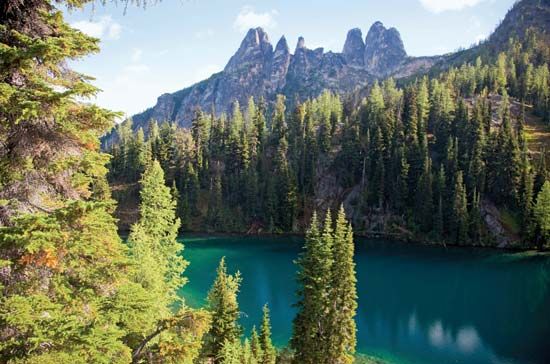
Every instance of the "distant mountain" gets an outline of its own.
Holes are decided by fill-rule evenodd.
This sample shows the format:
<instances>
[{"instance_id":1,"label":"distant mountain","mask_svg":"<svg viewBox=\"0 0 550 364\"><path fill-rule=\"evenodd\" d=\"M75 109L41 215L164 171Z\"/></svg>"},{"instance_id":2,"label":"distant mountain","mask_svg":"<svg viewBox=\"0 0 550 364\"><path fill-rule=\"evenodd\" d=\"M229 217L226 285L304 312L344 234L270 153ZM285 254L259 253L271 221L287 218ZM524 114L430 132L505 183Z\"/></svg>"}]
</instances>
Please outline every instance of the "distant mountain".
<instances>
[{"instance_id":1,"label":"distant mountain","mask_svg":"<svg viewBox=\"0 0 550 364\"><path fill-rule=\"evenodd\" d=\"M156 105L133 117L134 127L146 127L150 119L175 121L182 127L190 126L194 111L198 108L208 111L215 110L217 114L229 111L234 100L244 104L251 95L257 98L262 96L268 101L274 100L276 94L283 94L291 100L318 96L325 88L342 95L357 90L362 90L374 80L391 76L398 79L433 70L433 72L466 62L470 62L480 55L494 55L505 47L510 37L522 37L528 28L533 28L544 37L548 38L550 22L550 0L522 0L515 4L487 41L469 49L441 56L423 57L413 57L407 56L400 34L395 28L387 28L380 22L375 22L370 28L364 40L359 28L349 30L342 53L324 52L323 48L308 49L304 38L299 37L293 55L284 36L277 43L274 50L265 31L261 28L249 29L239 48L222 71L201 82L176 92L161 95L158 99Z\"/></svg>"},{"instance_id":2,"label":"distant mountain","mask_svg":"<svg viewBox=\"0 0 550 364\"><path fill-rule=\"evenodd\" d=\"M222 71L201 82L177 92L164 94L159 97L155 106L133 117L134 127L145 126L150 119L163 120L174 120L182 127L189 127L194 111L198 108L209 111L213 109L218 113L228 111L235 100L245 104L251 95L257 97L263 96L269 101L274 99L276 94L284 94L290 99L298 98L303 99L316 96L326 89L342 94L364 86L375 79L393 75L400 77L409 75L422 69L427 69L443 57L407 57L399 32L394 28L387 29L381 22L374 22L364 40L360 29L356 28L348 32L342 53L324 52L323 48L308 49L303 37L299 37L293 55L284 36L277 43L274 49L266 32L261 28L250 29L244 38L239 48Z\"/></svg>"}]
</instances>

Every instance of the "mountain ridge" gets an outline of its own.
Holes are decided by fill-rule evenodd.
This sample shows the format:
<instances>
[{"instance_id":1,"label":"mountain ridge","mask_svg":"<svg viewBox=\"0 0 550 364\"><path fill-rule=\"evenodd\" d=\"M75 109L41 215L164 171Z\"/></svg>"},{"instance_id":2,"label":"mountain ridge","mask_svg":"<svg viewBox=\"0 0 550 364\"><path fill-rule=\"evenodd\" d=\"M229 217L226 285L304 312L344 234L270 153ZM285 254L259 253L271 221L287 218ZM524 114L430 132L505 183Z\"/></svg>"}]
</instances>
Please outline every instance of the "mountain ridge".
<instances>
[{"instance_id":1,"label":"mountain ridge","mask_svg":"<svg viewBox=\"0 0 550 364\"><path fill-rule=\"evenodd\" d=\"M303 36L298 38L293 54L284 35L280 37L274 49L267 34L261 27L249 29L236 52L230 59L224 69L204 80L176 92L162 94L155 105L132 117L134 129L142 127L146 130L150 120L162 121L167 120L176 122L179 127L189 127L195 111L199 108L208 112L213 111L217 114L230 111L234 101L244 104L251 95L257 98L263 97L269 102L273 102L277 94L284 94L289 101L305 99L318 96L325 88L341 96L366 89L374 80L389 77L404 79L429 72L436 72L467 62L473 62L477 56L496 53L504 47L510 37L522 37L528 28L534 28L547 39L550 34L546 31L550 26L550 0L522 0L515 3L487 40L467 49L442 55L414 57L407 55L399 32L395 27L386 28L381 21L374 22L364 38L360 28L353 28L348 31L342 52L325 52L323 48L309 49Z\"/></svg>"},{"instance_id":2,"label":"mountain ridge","mask_svg":"<svg viewBox=\"0 0 550 364\"><path fill-rule=\"evenodd\" d=\"M442 56L422 57L412 57L407 55L399 33L395 28L387 28L378 20L370 28L364 39L360 28L353 28L348 32L342 52L325 52L323 48L309 49L304 38L299 36L293 54L284 35L279 39L274 49L266 32L260 27L249 29L236 52L229 60L223 70L202 81L176 92L163 94L158 98L155 106L133 116L134 127L146 129L149 120L154 119L159 121L168 120L175 121L179 126L188 127L197 108L218 113L228 112L235 100L242 104L251 96L262 97L272 102L276 94L284 94L288 99L314 97L327 89L339 94L344 94L366 85L376 79L396 74L400 77L410 75L441 60Z\"/></svg>"}]
</instances>

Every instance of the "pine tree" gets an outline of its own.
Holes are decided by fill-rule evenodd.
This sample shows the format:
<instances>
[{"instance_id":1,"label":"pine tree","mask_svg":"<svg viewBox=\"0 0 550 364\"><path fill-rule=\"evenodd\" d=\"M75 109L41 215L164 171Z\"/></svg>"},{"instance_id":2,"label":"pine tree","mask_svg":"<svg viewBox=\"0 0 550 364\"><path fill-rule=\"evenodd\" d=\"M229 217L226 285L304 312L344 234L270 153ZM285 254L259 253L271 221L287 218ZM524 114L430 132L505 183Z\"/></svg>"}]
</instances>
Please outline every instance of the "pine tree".
<instances>
[{"instance_id":1,"label":"pine tree","mask_svg":"<svg viewBox=\"0 0 550 364\"><path fill-rule=\"evenodd\" d=\"M206 219L208 227L216 231L218 231L224 228L223 214L222 187L221 177L219 175L215 175L212 180L210 188L210 192L208 206L207 217Z\"/></svg>"},{"instance_id":2,"label":"pine tree","mask_svg":"<svg viewBox=\"0 0 550 364\"><path fill-rule=\"evenodd\" d=\"M502 124L498 133L491 145L491 149L489 153L487 170L488 172L488 185L489 191L497 203L516 203L518 196L518 187L520 180L520 172L519 168L520 164L519 151L517 144L517 140L512 133L509 105L507 97L505 92L502 108Z\"/></svg>"},{"instance_id":3,"label":"pine tree","mask_svg":"<svg viewBox=\"0 0 550 364\"><path fill-rule=\"evenodd\" d=\"M458 171L455 180L453 194L452 227L451 229L454 242L462 245L468 243L468 225L469 221L468 219L467 202L466 191L463 182L463 176L462 171Z\"/></svg>"},{"instance_id":4,"label":"pine tree","mask_svg":"<svg viewBox=\"0 0 550 364\"><path fill-rule=\"evenodd\" d=\"M293 322L293 334L290 345L295 352L293 363L314 363L327 364L352 362L356 343L354 318L356 313L356 280L353 259L354 246L351 226L347 226L344 210L340 208L335 229L333 231L331 213L327 211L322 233L319 229L316 214L313 215L310 227L307 232L304 250L298 261L300 268L298 275L299 288L298 293L300 299L297 304L298 312Z\"/></svg>"},{"instance_id":5,"label":"pine tree","mask_svg":"<svg viewBox=\"0 0 550 364\"><path fill-rule=\"evenodd\" d=\"M264 356L260 340L255 326L253 326L251 333L251 340L250 338L252 355L256 362L261 362L261 361Z\"/></svg>"},{"instance_id":6,"label":"pine tree","mask_svg":"<svg viewBox=\"0 0 550 364\"><path fill-rule=\"evenodd\" d=\"M536 220L539 236L539 246L543 246L547 244L550 240L550 182L546 181L543 186L541 190L537 196L537 200L534 209L534 215Z\"/></svg>"},{"instance_id":7,"label":"pine tree","mask_svg":"<svg viewBox=\"0 0 550 364\"><path fill-rule=\"evenodd\" d=\"M99 152L99 138L113 125L116 114L92 104L78 102L94 96L98 90L89 83L89 78L67 67L68 59L79 59L98 50L99 40L85 35L65 22L62 12L51 1L41 0L26 3L7 1L2 3L0 14L0 141L0 198L2 205L0 213L0 264L3 268L2 295L0 302L0 330L3 334L0 350L0 362L85 363L128 363L131 359L131 348L122 339L126 333L122 326L140 311L133 304L135 297L124 294L134 287L130 280L131 265L124 245L118 235L115 221L110 214L114 207L105 184L107 155ZM81 6L85 1L71 1L72 6Z\"/></svg>"},{"instance_id":8,"label":"pine tree","mask_svg":"<svg viewBox=\"0 0 550 364\"><path fill-rule=\"evenodd\" d=\"M219 353L215 358L216 362L220 364L242 364L242 356L243 348L241 345L240 341L236 340L232 341L226 339L223 344Z\"/></svg>"},{"instance_id":9,"label":"pine tree","mask_svg":"<svg viewBox=\"0 0 550 364\"><path fill-rule=\"evenodd\" d=\"M250 342L248 339L245 339L243 344L242 347L241 360L241 364L258 364L258 363L252 352L252 350Z\"/></svg>"},{"instance_id":10,"label":"pine tree","mask_svg":"<svg viewBox=\"0 0 550 364\"><path fill-rule=\"evenodd\" d=\"M286 108L285 103L285 96L281 95L277 95L272 121L271 130L271 134L272 142L276 147L280 140L286 135L287 131L287 127L285 115Z\"/></svg>"},{"instance_id":11,"label":"pine tree","mask_svg":"<svg viewBox=\"0 0 550 364\"><path fill-rule=\"evenodd\" d=\"M212 321L210 329L206 335L203 347L203 355L215 358L217 363L225 363L225 355L229 355L224 347L226 345L232 345L240 339L242 330L238 323L239 311L237 296L241 281L240 273L238 272L233 275L228 274L225 262L225 258L222 258L217 269L217 275L212 287L208 293L207 306L212 316ZM232 356L233 351L230 352Z\"/></svg>"},{"instance_id":12,"label":"pine tree","mask_svg":"<svg viewBox=\"0 0 550 364\"><path fill-rule=\"evenodd\" d=\"M171 189L165 185L163 172L158 162L154 161L144 173L141 182L141 190L140 219L132 227L128 240L128 245L133 262L137 268L132 279L145 293L135 290L134 295L140 294L142 305L141 310L148 314L137 317L139 325L128 323L128 330L133 329L125 340L130 343L135 342L136 349L133 354L134 362L143 357L170 358L174 360L190 360L197 355L200 345L200 336L186 335L182 330L194 313L183 306L183 302L177 291L187 280L181 275L188 263L181 256L183 247L176 239L179 226L179 219L175 217L176 197L172 195ZM201 332L207 328L207 318L200 318ZM163 332L163 342L157 342L158 335Z\"/></svg>"},{"instance_id":13,"label":"pine tree","mask_svg":"<svg viewBox=\"0 0 550 364\"><path fill-rule=\"evenodd\" d=\"M495 90L500 93L506 92L507 80L507 71L506 73L507 58L505 53L499 53L498 57L496 69Z\"/></svg>"},{"instance_id":14,"label":"pine tree","mask_svg":"<svg viewBox=\"0 0 550 364\"><path fill-rule=\"evenodd\" d=\"M435 196L434 201L436 210L433 222L433 230L436 236L440 239L444 238L445 232L444 225L445 227L445 217L444 213L446 197L446 175L444 167L442 163L438 172L434 182L434 186Z\"/></svg>"},{"instance_id":15,"label":"pine tree","mask_svg":"<svg viewBox=\"0 0 550 364\"><path fill-rule=\"evenodd\" d=\"M27 3L6 2L2 6L0 26L1 57L0 138L9 147L0 151L0 197L10 202L0 212L2 224L0 228L1 265L10 267L0 303L0 330L5 334L0 345L0 362L63 363L127 363L140 360L144 352L154 361L191 361L208 320L204 312L188 310L171 311L159 306L159 302L176 301L172 288L180 285L184 262L175 257L163 261L152 276L148 270L153 264L140 267L135 244L124 245L118 235L115 220L109 213L115 209L105 179L107 156L99 152L99 139L111 126L117 114L77 100L91 98L98 90L89 84L89 78L67 67L67 59L76 59L98 50L98 39L89 37L65 23L62 13L49 1L40 0ZM135 232L147 242L155 242L160 249L150 259L179 250L171 232L178 222L173 218L173 204L167 203L165 211L149 216L164 224L158 227L167 231L152 241L148 224L137 223ZM142 153L142 132L135 139L128 133L120 157L122 169L130 174L137 173ZM155 297L145 289L144 283L153 279L160 287L161 297ZM170 343L170 349L156 340L161 332ZM19 198L17 186L34 186ZM80 7L89 1L68 1L70 7ZM167 187L160 196L163 203L171 198ZM28 176L45 184L29 184ZM41 148L25 148L21 143L30 143ZM29 206L24 198L30 198L33 203Z\"/></svg>"},{"instance_id":16,"label":"pine tree","mask_svg":"<svg viewBox=\"0 0 550 364\"><path fill-rule=\"evenodd\" d=\"M480 193L474 189L472 196L471 207L469 213L469 237L472 242L477 244L481 242L482 236L482 230L483 222L481 214L481 208Z\"/></svg>"},{"instance_id":17,"label":"pine tree","mask_svg":"<svg viewBox=\"0 0 550 364\"><path fill-rule=\"evenodd\" d=\"M295 353L293 362L303 364L314 364L323 363L324 347L326 336L325 327L328 302L329 287L330 283L327 279L331 273L332 256L330 242L331 230L325 230L322 236L319 230L317 217L314 212L310 226L306 234L304 249L297 262L299 267L298 278L299 288L297 293L300 298L296 305L298 312L293 322L293 333L290 344ZM331 229L329 224L325 229Z\"/></svg>"},{"instance_id":18,"label":"pine tree","mask_svg":"<svg viewBox=\"0 0 550 364\"><path fill-rule=\"evenodd\" d=\"M428 77L423 77L418 87L416 102L417 100L417 110L418 114L417 118L419 131L427 126L429 114L430 106L429 102Z\"/></svg>"},{"instance_id":19,"label":"pine tree","mask_svg":"<svg viewBox=\"0 0 550 364\"><path fill-rule=\"evenodd\" d=\"M432 227L433 201L433 192L432 187L433 183L432 178L431 162L429 159L424 163L425 167L419 179L417 189L416 187L415 206L415 215L420 225L422 231L426 232L430 231Z\"/></svg>"},{"instance_id":20,"label":"pine tree","mask_svg":"<svg viewBox=\"0 0 550 364\"><path fill-rule=\"evenodd\" d=\"M150 251L156 257L156 262L163 271L167 288L170 292L168 296L172 302L177 299L177 289L181 287L185 281L180 275L188 264L181 256L183 246L177 241L177 237L180 221L175 215L176 202L172 196L170 188L165 185L164 173L158 161L154 161L144 173L140 182L141 186L140 197L140 219L132 228L141 230L146 236L148 241L144 241L142 235L141 239L136 239L131 232L128 238L130 248L142 244L150 244Z\"/></svg>"},{"instance_id":21,"label":"pine tree","mask_svg":"<svg viewBox=\"0 0 550 364\"><path fill-rule=\"evenodd\" d=\"M343 206L341 206L337 216L333 242L333 259L332 270L330 279L331 283L330 297L331 305L329 312L330 321L329 326L329 341L328 348L325 360L326 363L353 363L354 357L356 342L356 326L354 318L356 314L357 306L357 301L355 264L353 259L354 255L354 247L353 234L351 226L347 224Z\"/></svg>"},{"instance_id":22,"label":"pine tree","mask_svg":"<svg viewBox=\"0 0 550 364\"><path fill-rule=\"evenodd\" d=\"M537 169L534 182L534 194L537 194L541 190L543 185L545 181L550 180L550 175L546 165L546 154L545 149L542 149L540 153L539 160L537 165Z\"/></svg>"},{"instance_id":23,"label":"pine tree","mask_svg":"<svg viewBox=\"0 0 550 364\"><path fill-rule=\"evenodd\" d=\"M272 343L271 338L271 327L269 313L269 309L266 303L263 308L263 314L262 321L260 329L259 341L262 355L261 356L261 360L257 361L262 364L275 364L276 360L276 351Z\"/></svg>"}]
</instances>

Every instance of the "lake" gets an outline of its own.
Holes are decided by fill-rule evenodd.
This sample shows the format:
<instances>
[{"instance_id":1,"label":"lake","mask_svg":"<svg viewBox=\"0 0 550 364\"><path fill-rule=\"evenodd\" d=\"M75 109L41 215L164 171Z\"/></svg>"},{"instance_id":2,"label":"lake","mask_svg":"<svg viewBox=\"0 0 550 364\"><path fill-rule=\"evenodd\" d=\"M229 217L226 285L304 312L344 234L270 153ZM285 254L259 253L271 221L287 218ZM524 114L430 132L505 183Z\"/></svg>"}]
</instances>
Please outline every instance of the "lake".
<instances>
[{"instance_id":1,"label":"lake","mask_svg":"<svg viewBox=\"0 0 550 364\"><path fill-rule=\"evenodd\" d=\"M356 256L359 304L357 316L357 351L386 359L389 363L410 364L443 364L450 363L483 364L489 363L536 364L550 363L550 256L532 253L513 253L482 249L434 247L393 242L356 239ZM259 325L262 306L267 302L270 307L275 345L285 346L291 334L291 325L295 312L293 305L296 301L295 260L300 252L303 240L297 237L276 238L219 236L215 237L190 236L182 239L185 245L184 257L191 263L185 273L190 282L181 290L188 305L195 307L203 305L208 291L215 277L215 270L221 257L225 255L229 273L240 270L243 280L238 299L242 313L240 321L248 334L253 324Z\"/></svg>"}]
</instances>

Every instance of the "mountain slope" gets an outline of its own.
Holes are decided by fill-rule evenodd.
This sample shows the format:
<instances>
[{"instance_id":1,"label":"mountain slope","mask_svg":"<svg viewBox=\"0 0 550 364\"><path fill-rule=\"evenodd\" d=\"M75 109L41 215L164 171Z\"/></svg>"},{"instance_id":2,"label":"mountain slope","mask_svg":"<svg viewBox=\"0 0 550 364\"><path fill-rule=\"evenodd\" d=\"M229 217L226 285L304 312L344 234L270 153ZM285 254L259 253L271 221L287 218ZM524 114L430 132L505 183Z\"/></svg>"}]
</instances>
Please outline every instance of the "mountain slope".
<instances>
[{"instance_id":1,"label":"mountain slope","mask_svg":"<svg viewBox=\"0 0 550 364\"><path fill-rule=\"evenodd\" d=\"M435 64L432 70L435 73L452 66L457 66L469 62L473 63L478 56L484 57L486 61L495 59L499 52L505 51L511 38L516 38L521 41L525 41L525 37L529 30L533 30L537 35L539 41L548 43L550 39L550 0L523 0L515 3L490 36L478 45L467 49L450 54L444 59Z\"/></svg>"}]
</instances>

